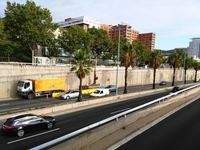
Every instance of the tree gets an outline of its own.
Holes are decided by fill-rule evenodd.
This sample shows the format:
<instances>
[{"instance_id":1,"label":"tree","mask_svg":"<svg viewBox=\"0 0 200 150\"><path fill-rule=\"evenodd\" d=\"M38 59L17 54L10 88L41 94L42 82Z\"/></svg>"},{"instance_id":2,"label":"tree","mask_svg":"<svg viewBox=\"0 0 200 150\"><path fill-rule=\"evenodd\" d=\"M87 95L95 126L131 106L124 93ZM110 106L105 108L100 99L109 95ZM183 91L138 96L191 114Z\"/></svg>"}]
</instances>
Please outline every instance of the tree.
<instances>
[{"instance_id":1,"label":"tree","mask_svg":"<svg viewBox=\"0 0 200 150\"><path fill-rule=\"evenodd\" d=\"M137 64L140 65L142 64L146 64L149 58L150 53L151 51L147 48L143 42L136 40L134 41L133 41L132 45L136 52L137 56Z\"/></svg>"},{"instance_id":2,"label":"tree","mask_svg":"<svg viewBox=\"0 0 200 150\"><path fill-rule=\"evenodd\" d=\"M25 4L19 4L15 3L7 2L7 7L5 11L5 30L8 36L8 39L13 41L18 42L22 45L28 50L32 51L32 62L36 51L38 50L38 46L40 45L41 46L48 47L48 41L49 41L55 37L53 33L57 27L57 25L53 23L52 24L52 19L51 14L49 10L45 8L41 8L40 6L36 6L35 2L27 0Z\"/></svg>"},{"instance_id":3,"label":"tree","mask_svg":"<svg viewBox=\"0 0 200 150\"><path fill-rule=\"evenodd\" d=\"M121 56L120 59L121 63L122 64L120 65L125 67L125 72L124 81L125 79L124 93L127 93L127 83L128 69L130 66L133 67L135 66L136 53L132 46L124 39L122 37L122 43L124 44L120 45Z\"/></svg>"},{"instance_id":4,"label":"tree","mask_svg":"<svg viewBox=\"0 0 200 150\"><path fill-rule=\"evenodd\" d=\"M186 84L186 82L187 70L191 68L192 67L193 59L192 58L187 56L187 54L184 54L184 60L183 64L184 70L184 84Z\"/></svg>"},{"instance_id":5,"label":"tree","mask_svg":"<svg viewBox=\"0 0 200 150\"><path fill-rule=\"evenodd\" d=\"M0 40L4 39L5 38L4 29L4 25L3 20L4 19L0 18Z\"/></svg>"},{"instance_id":6,"label":"tree","mask_svg":"<svg viewBox=\"0 0 200 150\"><path fill-rule=\"evenodd\" d=\"M176 50L176 52L170 55L168 59L169 64L172 68L173 66L173 75L172 86L174 86L175 82L175 77L176 69L180 67L181 67L182 62L184 55L183 51L179 50Z\"/></svg>"},{"instance_id":7,"label":"tree","mask_svg":"<svg viewBox=\"0 0 200 150\"><path fill-rule=\"evenodd\" d=\"M75 71L76 74L80 81L79 88L79 94L78 101L81 101L82 99L82 80L86 75L90 73L92 65L92 61L89 53L87 50L83 50L79 49L74 52L72 62L72 66L71 71Z\"/></svg>"},{"instance_id":8,"label":"tree","mask_svg":"<svg viewBox=\"0 0 200 150\"><path fill-rule=\"evenodd\" d=\"M155 89L155 83L156 75L156 71L160 66L163 60L163 56L162 56L160 51L158 50L153 50L155 51L151 52L150 57L150 61L149 59L150 63L150 67L152 67L154 71L153 76L153 89Z\"/></svg>"},{"instance_id":9,"label":"tree","mask_svg":"<svg viewBox=\"0 0 200 150\"><path fill-rule=\"evenodd\" d=\"M81 49L90 50L91 41L91 37L90 37L89 33L87 33L84 29L79 26L73 26L66 28L62 28L61 31L61 35L59 37L59 41L62 48L71 54L73 54L77 49Z\"/></svg>"},{"instance_id":10,"label":"tree","mask_svg":"<svg viewBox=\"0 0 200 150\"><path fill-rule=\"evenodd\" d=\"M108 52L110 48L110 41L108 36L106 32L107 31L101 30L103 29L90 28L88 31L89 35L90 33L91 41L92 41L91 44L91 51L95 60L94 75L94 80L93 84L96 84L96 80L99 78L96 76L96 72L97 60L98 59L102 57L104 53Z\"/></svg>"},{"instance_id":11,"label":"tree","mask_svg":"<svg viewBox=\"0 0 200 150\"><path fill-rule=\"evenodd\" d=\"M200 62L194 61L193 61L192 65L195 71L195 77L194 82L197 82L197 74L200 69Z\"/></svg>"}]
</instances>

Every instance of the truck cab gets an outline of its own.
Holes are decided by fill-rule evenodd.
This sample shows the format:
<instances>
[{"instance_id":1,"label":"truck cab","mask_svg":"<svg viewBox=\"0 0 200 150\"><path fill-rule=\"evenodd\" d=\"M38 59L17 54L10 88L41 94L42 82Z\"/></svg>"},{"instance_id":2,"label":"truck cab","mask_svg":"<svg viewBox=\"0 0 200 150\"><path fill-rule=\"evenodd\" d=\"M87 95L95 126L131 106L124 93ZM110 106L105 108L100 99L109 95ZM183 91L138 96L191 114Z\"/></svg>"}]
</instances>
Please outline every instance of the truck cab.
<instances>
[{"instance_id":1,"label":"truck cab","mask_svg":"<svg viewBox=\"0 0 200 150\"><path fill-rule=\"evenodd\" d=\"M33 93L33 84L31 80L20 80L19 82L18 80L17 87L17 92L19 96L27 97L29 99L33 98L34 94Z\"/></svg>"}]
</instances>

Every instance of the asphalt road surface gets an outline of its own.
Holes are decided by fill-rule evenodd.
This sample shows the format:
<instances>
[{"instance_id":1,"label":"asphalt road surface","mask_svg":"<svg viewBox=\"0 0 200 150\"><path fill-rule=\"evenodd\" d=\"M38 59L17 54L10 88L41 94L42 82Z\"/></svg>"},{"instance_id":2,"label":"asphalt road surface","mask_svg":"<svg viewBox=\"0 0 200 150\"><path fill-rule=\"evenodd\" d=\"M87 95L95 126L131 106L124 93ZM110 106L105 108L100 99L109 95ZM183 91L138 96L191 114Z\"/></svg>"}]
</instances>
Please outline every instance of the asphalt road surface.
<instances>
[{"instance_id":1,"label":"asphalt road surface","mask_svg":"<svg viewBox=\"0 0 200 150\"><path fill-rule=\"evenodd\" d=\"M117 149L120 150L199 150L200 148L200 99L180 110L171 116L162 121L158 124L146 131L141 134L125 144L119 148Z\"/></svg>"},{"instance_id":2,"label":"asphalt road surface","mask_svg":"<svg viewBox=\"0 0 200 150\"><path fill-rule=\"evenodd\" d=\"M7 101L9 100L4 101L0 101L0 115L2 115L6 113L10 113L18 111L21 111L32 108L41 108L50 106L54 105L70 103L73 103L77 100L76 99L70 100L60 100L49 98L48 99L44 98L37 98L32 100L23 99L13 100ZM148 85L144 85L130 86L128 88L128 92L131 93L148 90L152 89L152 84L146 84ZM171 86L171 83L167 83L167 85L165 86L159 86L157 83L156 87L157 89L159 88L163 88ZM96 99L94 98L89 98L88 96L84 96L86 97L83 97L83 100ZM123 92L123 87L120 87L119 90L119 94L122 94ZM176 85L180 85L184 83L181 80L180 82L176 82ZM111 93L110 96L116 95L115 94L115 93ZM188 81L187 83L192 83L192 81Z\"/></svg>"},{"instance_id":3,"label":"asphalt road surface","mask_svg":"<svg viewBox=\"0 0 200 150\"><path fill-rule=\"evenodd\" d=\"M21 138L15 137L17 136L12 136L0 135L0 145L1 149L12 150L16 150L27 149L32 148L39 145L54 139L77 130L81 128L96 122L117 114L121 112L135 107L148 102L156 99L157 98L167 95L169 91L168 92L164 92L151 95L143 97L131 99L130 100L112 104L107 105L89 109L81 111L68 114L62 115L55 117L57 122L55 127L53 130L45 131L47 130L38 131L33 133L29 133L25 134L25 137Z\"/></svg>"}]
</instances>

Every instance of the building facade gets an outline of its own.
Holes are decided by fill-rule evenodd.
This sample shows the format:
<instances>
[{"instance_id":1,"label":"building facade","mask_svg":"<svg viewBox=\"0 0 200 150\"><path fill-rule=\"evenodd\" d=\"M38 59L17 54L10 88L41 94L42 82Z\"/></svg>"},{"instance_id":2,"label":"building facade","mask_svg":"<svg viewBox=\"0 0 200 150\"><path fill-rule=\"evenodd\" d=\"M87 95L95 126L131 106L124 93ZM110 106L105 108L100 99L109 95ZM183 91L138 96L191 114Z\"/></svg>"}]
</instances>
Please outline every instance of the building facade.
<instances>
[{"instance_id":1,"label":"building facade","mask_svg":"<svg viewBox=\"0 0 200 150\"><path fill-rule=\"evenodd\" d=\"M148 48L148 49L153 50L155 49L155 33L141 33L143 34L139 34L138 39L140 41L144 43Z\"/></svg>"},{"instance_id":2,"label":"building facade","mask_svg":"<svg viewBox=\"0 0 200 150\"><path fill-rule=\"evenodd\" d=\"M118 39L119 35L119 30L120 32L120 36L126 38L129 43L132 43L134 39L135 40L136 40L139 34L139 32L135 30L133 30L131 26L126 24L121 24L113 26L110 28L109 36L113 39Z\"/></svg>"},{"instance_id":3,"label":"building facade","mask_svg":"<svg viewBox=\"0 0 200 150\"><path fill-rule=\"evenodd\" d=\"M192 38L192 40L189 44L188 51L187 49L187 54L191 57L193 57L195 59L200 59L200 38Z\"/></svg>"},{"instance_id":4,"label":"building facade","mask_svg":"<svg viewBox=\"0 0 200 150\"><path fill-rule=\"evenodd\" d=\"M109 37L110 37L110 33L111 29L113 26L111 25L103 24L102 23L100 28L105 31L106 31Z\"/></svg>"},{"instance_id":5,"label":"building facade","mask_svg":"<svg viewBox=\"0 0 200 150\"><path fill-rule=\"evenodd\" d=\"M85 16L80 16L82 17L68 18L64 20L66 21L60 22L57 24L61 27L67 27L77 25L81 27L85 30L87 31L88 29L93 27L95 28L99 28L101 27L100 23L95 20Z\"/></svg>"}]
</instances>

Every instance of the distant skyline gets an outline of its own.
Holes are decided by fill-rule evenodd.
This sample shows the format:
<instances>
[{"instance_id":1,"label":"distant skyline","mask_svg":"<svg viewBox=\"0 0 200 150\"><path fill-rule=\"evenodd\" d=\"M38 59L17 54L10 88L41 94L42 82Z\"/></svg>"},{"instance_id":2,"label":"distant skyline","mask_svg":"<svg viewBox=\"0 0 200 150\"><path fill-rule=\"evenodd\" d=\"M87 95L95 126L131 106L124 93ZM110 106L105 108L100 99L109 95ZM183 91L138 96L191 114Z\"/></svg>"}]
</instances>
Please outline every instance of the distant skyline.
<instances>
[{"instance_id":1,"label":"distant skyline","mask_svg":"<svg viewBox=\"0 0 200 150\"><path fill-rule=\"evenodd\" d=\"M49 1L41 0L34 0L36 4L42 7L50 10L52 14L54 22L60 22L69 17L87 16L95 19L99 22L105 24L111 24L115 25L123 22L129 24L135 29L142 33L147 32L152 32L156 33L156 44L155 48L160 49L166 50L183 47L188 47L192 37L193 38L200 37L200 14L199 16L200 0L167 0L163 1L159 0L114 0L116 1L110 0L57 0L59 1L53 0ZM0 0L0 16L3 18L7 0ZM9 0L12 2L21 3L25 3L27 0Z\"/></svg>"}]
</instances>

